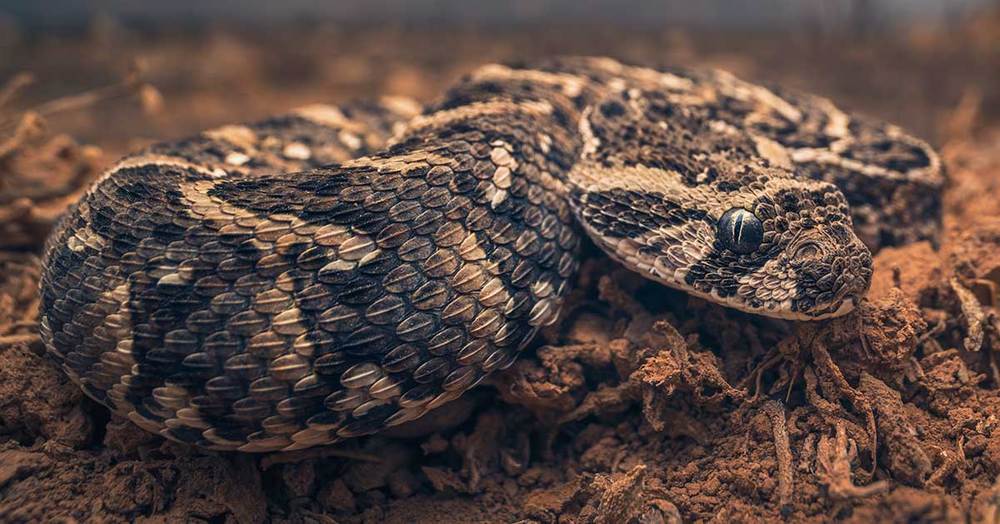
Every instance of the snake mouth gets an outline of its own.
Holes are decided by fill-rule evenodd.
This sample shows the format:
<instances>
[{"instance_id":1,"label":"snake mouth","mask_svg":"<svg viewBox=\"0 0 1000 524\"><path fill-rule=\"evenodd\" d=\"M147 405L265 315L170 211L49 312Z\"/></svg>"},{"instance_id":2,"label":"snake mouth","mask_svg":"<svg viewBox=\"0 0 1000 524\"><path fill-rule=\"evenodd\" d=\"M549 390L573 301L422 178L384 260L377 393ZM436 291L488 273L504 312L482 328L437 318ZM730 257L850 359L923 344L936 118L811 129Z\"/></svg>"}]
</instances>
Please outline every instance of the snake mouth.
<instances>
[{"instance_id":1,"label":"snake mouth","mask_svg":"<svg viewBox=\"0 0 1000 524\"><path fill-rule=\"evenodd\" d=\"M821 309L814 309L807 312L795 310L792 299L773 303L763 307L754 307L742 301L722 297L713 292L704 292L686 287L653 274L644 274L654 281L729 309L737 310L745 313L784 320L801 321L819 321L843 316L856 309L862 298L848 294L830 302L829 306Z\"/></svg>"},{"instance_id":2,"label":"snake mouth","mask_svg":"<svg viewBox=\"0 0 1000 524\"><path fill-rule=\"evenodd\" d=\"M795 307L794 299L790 298L779 302L771 302L762 306L755 307L746 302L735 297L724 297L713 291L703 291L696 289L656 271L655 267L650 267L636 272L650 280L729 309L737 310L745 313L784 320L805 321L816 321L840 317L853 311L859 304L863 293L859 295L853 293L848 289L844 289L824 307L811 309L804 311ZM613 259L632 269L628 262L621 259L617 254L609 253ZM867 283L863 288L867 290Z\"/></svg>"},{"instance_id":3,"label":"snake mouth","mask_svg":"<svg viewBox=\"0 0 1000 524\"><path fill-rule=\"evenodd\" d=\"M725 302L717 302L721 305L748 313L782 320L801 321L820 321L840 317L852 312L858 306L858 299L850 297L833 303L828 308L818 311L805 312L792 310L791 301L780 304L772 309L765 308L761 309L751 308L739 303Z\"/></svg>"},{"instance_id":4,"label":"snake mouth","mask_svg":"<svg viewBox=\"0 0 1000 524\"><path fill-rule=\"evenodd\" d=\"M821 320L839 317L847 314L853 311L858 306L858 300L853 297L842 299L839 303L834 303L831 307L818 314L807 315L803 315L801 319L804 320Z\"/></svg>"},{"instance_id":5,"label":"snake mouth","mask_svg":"<svg viewBox=\"0 0 1000 524\"><path fill-rule=\"evenodd\" d=\"M843 316L853 311L858 306L858 299L853 297L849 297L833 303L829 307L819 311L804 312L800 311L794 311L790 304L786 304L787 307L780 306L774 309L756 309L725 304L745 312L784 320L807 321L819 321Z\"/></svg>"}]
</instances>

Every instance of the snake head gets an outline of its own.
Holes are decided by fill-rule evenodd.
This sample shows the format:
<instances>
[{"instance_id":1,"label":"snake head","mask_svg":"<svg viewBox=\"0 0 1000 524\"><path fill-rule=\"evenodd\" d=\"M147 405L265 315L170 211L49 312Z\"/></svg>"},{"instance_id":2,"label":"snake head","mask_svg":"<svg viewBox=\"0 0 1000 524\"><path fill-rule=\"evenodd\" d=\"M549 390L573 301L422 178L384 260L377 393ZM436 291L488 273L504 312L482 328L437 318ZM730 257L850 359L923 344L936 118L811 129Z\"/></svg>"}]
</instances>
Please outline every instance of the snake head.
<instances>
[{"instance_id":1,"label":"snake head","mask_svg":"<svg viewBox=\"0 0 1000 524\"><path fill-rule=\"evenodd\" d=\"M834 185L811 177L771 150L787 153L778 143L763 140L746 129L719 120L715 112L705 106L676 101L658 91L633 90L610 96L581 119L580 131L584 144L581 162L569 173L572 207L588 235L611 257L646 277L722 305L760 315L799 320L814 320L847 314L868 290L872 274L871 254L853 230L849 206L844 194Z\"/></svg>"},{"instance_id":2,"label":"snake head","mask_svg":"<svg viewBox=\"0 0 1000 524\"><path fill-rule=\"evenodd\" d=\"M610 188L576 192L573 199L576 213L588 234L604 251L630 269L656 281L722 305L755 314L795 320L816 320L844 315L852 310L866 293L872 280L872 255L852 229L850 212L843 194L832 184L799 178L779 170L758 175L750 174L737 184L723 178L697 186L661 191L648 184L635 184L637 180L664 179L663 174L645 170L623 169L616 183L645 189Z\"/></svg>"},{"instance_id":3,"label":"snake head","mask_svg":"<svg viewBox=\"0 0 1000 524\"><path fill-rule=\"evenodd\" d=\"M853 231L848 205L842 193L834 185L808 180L778 177L759 184L763 189L744 207L734 207L723 213L716 223L714 245L701 267L715 266L719 272L731 274L717 280L736 284L722 287L733 294L722 299L735 308L771 316L802 320L814 320L842 315L852 310L868 290L872 273L870 251ZM697 285L696 280L689 271L687 278Z\"/></svg>"},{"instance_id":4,"label":"snake head","mask_svg":"<svg viewBox=\"0 0 1000 524\"><path fill-rule=\"evenodd\" d=\"M858 304L870 285L872 270L870 252L854 232L846 197L832 184L806 179L780 169L750 169L732 176L716 175L701 183L687 186L658 171L647 168L620 168L614 187L592 187L574 192L574 207L587 233L607 254L643 276L728 307L760 315L797 320L816 320L846 314Z\"/></svg>"},{"instance_id":5,"label":"snake head","mask_svg":"<svg viewBox=\"0 0 1000 524\"><path fill-rule=\"evenodd\" d=\"M801 178L776 170L766 170L708 184L700 199L687 201L689 222L660 229L648 238L660 253L653 256L647 273L655 279L729 307L760 315L797 320L816 320L843 315L853 310L868 290L872 274L872 258L869 250L853 231L849 207L843 194L832 184ZM738 192L719 191L733 180L740 180ZM656 253L647 242L646 252Z\"/></svg>"}]
</instances>

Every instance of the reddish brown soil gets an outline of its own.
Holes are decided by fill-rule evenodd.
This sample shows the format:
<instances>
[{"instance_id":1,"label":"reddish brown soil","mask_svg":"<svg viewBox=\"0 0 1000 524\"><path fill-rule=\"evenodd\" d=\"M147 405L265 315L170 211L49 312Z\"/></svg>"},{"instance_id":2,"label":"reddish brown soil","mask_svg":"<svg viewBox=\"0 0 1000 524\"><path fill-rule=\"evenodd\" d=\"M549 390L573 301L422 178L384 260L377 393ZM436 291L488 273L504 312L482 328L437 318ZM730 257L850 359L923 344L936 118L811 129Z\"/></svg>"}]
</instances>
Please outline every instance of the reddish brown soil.
<instances>
[{"instance_id":1,"label":"reddish brown soil","mask_svg":"<svg viewBox=\"0 0 1000 524\"><path fill-rule=\"evenodd\" d=\"M1000 191L1000 18L984 17L948 32L915 29L875 39L561 29L514 32L315 28L262 31L204 30L185 34L141 33L101 22L89 34L28 38L0 51L0 82L28 70L36 77L11 100L0 88L0 522L67 521L357 522L556 521L565 522L792 521L997 522L1000 517ZM746 77L780 82L826 94L845 105L899 122L936 142L950 170L943 241L886 250L877 255L874 288L861 311L836 321L794 325L732 312L646 282L591 249L563 321L544 333L516 364L487 385L398 434L358 440L333 450L268 456L202 453L146 434L88 400L45 358L36 333L38 249L54 218L103 167L129 148L220 123L252 119L310 101L340 101L354 96L393 93L429 99L458 74L483 61L561 52L608 54L646 63L701 63L725 67ZM120 86L88 91L118 81L135 57L143 67Z\"/></svg>"}]
</instances>

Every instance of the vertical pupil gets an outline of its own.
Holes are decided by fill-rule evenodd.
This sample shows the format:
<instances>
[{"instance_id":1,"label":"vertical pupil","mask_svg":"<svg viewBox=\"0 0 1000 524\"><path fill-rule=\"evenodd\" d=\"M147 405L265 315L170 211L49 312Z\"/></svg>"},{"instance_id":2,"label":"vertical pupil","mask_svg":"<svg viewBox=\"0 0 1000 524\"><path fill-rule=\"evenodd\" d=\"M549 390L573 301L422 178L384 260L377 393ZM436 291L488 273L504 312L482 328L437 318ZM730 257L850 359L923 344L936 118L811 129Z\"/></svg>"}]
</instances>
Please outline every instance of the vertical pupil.
<instances>
[{"instance_id":1,"label":"vertical pupil","mask_svg":"<svg viewBox=\"0 0 1000 524\"><path fill-rule=\"evenodd\" d=\"M745 218L743 213L737 212L734 217L733 224L732 233L732 237L735 244L741 244L741 237L743 226L744 218Z\"/></svg>"}]
</instances>

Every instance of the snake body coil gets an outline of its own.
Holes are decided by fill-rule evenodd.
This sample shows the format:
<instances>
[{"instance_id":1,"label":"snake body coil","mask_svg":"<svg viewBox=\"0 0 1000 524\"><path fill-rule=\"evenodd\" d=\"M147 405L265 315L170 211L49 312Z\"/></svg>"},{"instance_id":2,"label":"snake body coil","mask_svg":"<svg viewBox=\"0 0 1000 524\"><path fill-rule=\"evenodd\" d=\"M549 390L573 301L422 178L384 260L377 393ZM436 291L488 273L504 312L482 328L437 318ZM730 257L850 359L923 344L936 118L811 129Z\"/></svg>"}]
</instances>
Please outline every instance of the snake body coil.
<instances>
[{"instance_id":1,"label":"snake body coil","mask_svg":"<svg viewBox=\"0 0 1000 524\"><path fill-rule=\"evenodd\" d=\"M486 66L471 74L425 112L400 99L340 108L313 106L250 126L226 126L183 141L154 146L115 165L63 219L47 243L42 284L41 334L50 354L90 396L147 429L172 439L211 448L262 451L299 449L375 432L414 419L462 394L492 372L510 365L538 328L556 320L577 268L581 232L626 266L652 279L731 307L779 318L816 319L847 313L866 292L871 274L869 248L934 238L944 174L932 149L892 127L844 113L824 99L758 87L721 72L656 71L593 58L569 58L524 67Z\"/></svg>"}]
</instances>

